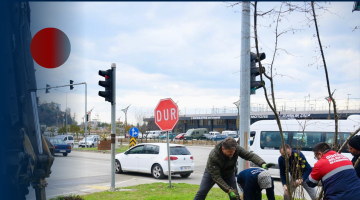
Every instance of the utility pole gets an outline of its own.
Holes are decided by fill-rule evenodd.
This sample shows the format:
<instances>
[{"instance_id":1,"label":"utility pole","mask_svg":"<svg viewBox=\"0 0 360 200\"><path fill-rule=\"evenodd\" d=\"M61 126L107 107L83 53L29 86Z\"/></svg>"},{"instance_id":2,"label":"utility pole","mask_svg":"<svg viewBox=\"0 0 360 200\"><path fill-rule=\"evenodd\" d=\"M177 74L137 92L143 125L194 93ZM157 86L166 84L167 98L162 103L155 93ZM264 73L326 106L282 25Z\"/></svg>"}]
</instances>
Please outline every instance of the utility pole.
<instances>
[{"instance_id":1,"label":"utility pole","mask_svg":"<svg viewBox=\"0 0 360 200\"><path fill-rule=\"evenodd\" d=\"M348 95L347 104L347 111L349 108L349 95L352 95L350 94L346 94Z\"/></svg>"},{"instance_id":2,"label":"utility pole","mask_svg":"<svg viewBox=\"0 0 360 200\"><path fill-rule=\"evenodd\" d=\"M249 134L250 126L250 66L250 22L250 2L242 2L242 12L241 35L241 54L240 58L241 63L240 70L240 92L239 96L240 100L240 111L238 115L239 120L239 132L240 146L243 147L245 146L245 134ZM244 171L245 167L245 163L244 159L238 159L238 172ZM240 112L242 117L240 119Z\"/></svg>"},{"instance_id":3,"label":"utility pole","mask_svg":"<svg viewBox=\"0 0 360 200\"><path fill-rule=\"evenodd\" d=\"M112 94L113 92L112 97L113 98L111 104L111 125L112 123L111 132L111 173L112 171L111 180L111 191L115 191L115 147L116 135L115 133L116 129L115 125L116 105L116 67L115 63L112 63L111 67L112 69Z\"/></svg>"}]
</instances>

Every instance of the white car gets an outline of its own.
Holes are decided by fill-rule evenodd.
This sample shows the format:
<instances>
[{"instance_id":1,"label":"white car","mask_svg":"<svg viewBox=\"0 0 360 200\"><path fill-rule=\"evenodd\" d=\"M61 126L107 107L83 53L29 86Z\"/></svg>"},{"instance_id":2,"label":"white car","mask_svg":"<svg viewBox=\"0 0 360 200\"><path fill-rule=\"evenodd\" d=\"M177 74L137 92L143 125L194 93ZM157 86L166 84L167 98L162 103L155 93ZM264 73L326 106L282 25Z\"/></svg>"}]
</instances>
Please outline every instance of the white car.
<instances>
[{"instance_id":1,"label":"white car","mask_svg":"<svg viewBox=\"0 0 360 200\"><path fill-rule=\"evenodd\" d=\"M139 144L126 151L115 156L115 172L119 174L128 171L146 173L151 174L156 179L160 179L165 177L168 173L167 143L145 143L143 144ZM184 145L170 144L170 163L171 175L180 174L180 176L185 178L190 176L190 175L194 170L194 162L193 157L186 147Z\"/></svg>"},{"instance_id":2,"label":"white car","mask_svg":"<svg viewBox=\"0 0 360 200\"><path fill-rule=\"evenodd\" d=\"M87 146L89 147L97 147L97 143L99 139L96 137L88 137L86 138ZM80 147L84 147L86 146L85 143L85 138L84 138L80 141L79 142L78 146Z\"/></svg>"}]
</instances>

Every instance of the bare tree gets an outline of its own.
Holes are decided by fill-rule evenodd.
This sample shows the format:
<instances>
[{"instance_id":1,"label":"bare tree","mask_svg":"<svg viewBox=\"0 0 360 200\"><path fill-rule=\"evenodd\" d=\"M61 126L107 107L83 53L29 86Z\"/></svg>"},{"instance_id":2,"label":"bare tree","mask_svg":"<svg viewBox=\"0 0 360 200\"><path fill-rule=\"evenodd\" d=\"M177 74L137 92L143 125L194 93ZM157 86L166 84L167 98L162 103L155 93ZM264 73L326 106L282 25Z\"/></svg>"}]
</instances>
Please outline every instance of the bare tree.
<instances>
[{"instance_id":1,"label":"bare tree","mask_svg":"<svg viewBox=\"0 0 360 200\"><path fill-rule=\"evenodd\" d=\"M330 12L327 8L317 3L311 2L307 2L296 4L286 2L282 3L278 11L274 8L266 12L258 12L257 1L254 4L254 35L256 54L258 59L261 83L264 89L265 98L276 119L279 129L284 152L285 152L283 133L282 128L275 101L274 81L274 77L279 74L273 73L274 62L276 56L280 51L284 52L288 55L292 54L284 49L278 47L278 41L281 36L289 32L295 32L297 29L290 28L279 31L279 24L286 15L295 11L304 13L307 18L306 22L307 22L309 26L314 25L316 32L317 41L320 49L319 54L316 58L316 62L318 61L322 63L322 67L324 68L327 86L327 90L329 97L333 103L334 117L335 128L333 144L332 145L334 150L338 150L339 154L344 149L351 137L355 135L359 130L359 129L350 135L350 137L343 143L341 148L339 149L339 147L342 141L338 145L338 118L336 102L331 91L330 83L323 46L321 42L317 19L316 11L320 10L324 12ZM258 17L265 17L263 16L273 17L275 24L275 47L271 62L268 68L270 72L266 73L265 72L261 62L260 58L257 28L258 27L257 20ZM289 170L288 161L288 157L285 153L286 167L286 183L289 190L289 179L288 174ZM270 83L270 89L268 91L264 83L265 77ZM292 191L289 191L289 198L293 200ZM300 142L300 150L302 144ZM319 198L320 200L321 194ZM303 135L304 137L304 130Z\"/></svg>"},{"instance_id":2,"label":"bare tree","mask_svg":"<svg viewBox=\"0 0 360 200\"><path fill-rule=\"evenodd\" d=\"M257 8L257 1L254 4L254 36L257 59L259 64L260 76L261 81L264 92L265 98L270 108L275 115L275 119L278 125L283 149L285 157L285 163L286 183L290 200L293 200L289 175L289 158L286 152L285 142L279 115L277 109L275 100L274 79L273 68L276 55L279 49L278 46L278 40L280 36L287 33L290 29L279 32L278 27L281 20L281 16L286 12L282 11L283 3L280 7L280 10L276 12L273 9L269 11L262 13L258 13ZM265 73L264 69L265 69L262 65L260 58L258 39L257 26L258 26L257 21L257 16L263 16L267 14L272 12L277 14L275 32L275 45L274 52L272 56L272 60L270 66L270 70L269 75ZM270 95L268 95L268 92L265 86L264 77L270 81ZM270 100L269 96L272 98Z\"/></svg>"},{"instance_id":3,"label":"bare tree","mask_svg":"<svg viewBox=\"0 0 360 200\"><path fill-rule=\"evenodd\" d=\"M140 133L142 133L142 139L146 133L147 129L146 122L143 120L147 117L145 113L146 112L144 112L140 109L136 109L135 107L135 118L137 122L138 127L136 128L138 128ZM147 139L147 134L146 137Z\"/></svg>"}]
</instances>

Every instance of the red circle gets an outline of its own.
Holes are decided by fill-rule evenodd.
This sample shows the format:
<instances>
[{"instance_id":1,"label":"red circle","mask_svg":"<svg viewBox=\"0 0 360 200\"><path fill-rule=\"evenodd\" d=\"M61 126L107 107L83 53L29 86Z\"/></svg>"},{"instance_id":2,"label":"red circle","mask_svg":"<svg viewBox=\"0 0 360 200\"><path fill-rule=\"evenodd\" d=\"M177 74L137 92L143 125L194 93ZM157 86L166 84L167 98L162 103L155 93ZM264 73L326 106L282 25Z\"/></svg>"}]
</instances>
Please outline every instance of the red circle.
<instances>
[{"instance_id":1,"label":"red circle","mask_svg":"<svg viewBox=\"0 0 360 200\"><path fill-rule=\"evenodd\" d=\"M44 28L35 34L31 42L30 48L32 56L36 63L45 68L56 68L60 66L65 63L68 58L70 54L71 47L69 39L64 32L58 29L54 28Z\"/></svg>"}]
</instances>

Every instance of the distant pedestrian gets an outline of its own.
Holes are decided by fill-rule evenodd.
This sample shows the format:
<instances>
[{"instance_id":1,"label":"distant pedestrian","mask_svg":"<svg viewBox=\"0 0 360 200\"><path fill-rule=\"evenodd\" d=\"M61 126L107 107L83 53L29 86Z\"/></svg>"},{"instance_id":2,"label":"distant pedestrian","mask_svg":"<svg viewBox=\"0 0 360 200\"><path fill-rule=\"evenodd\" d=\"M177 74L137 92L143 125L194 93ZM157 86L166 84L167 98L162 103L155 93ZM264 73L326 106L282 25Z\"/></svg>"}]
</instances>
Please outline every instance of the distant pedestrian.
<instances>
[{"instance_id":1,"label":"distant pedestrian","mask_svg":"<svg viewBox=\"0 0 360 200\"><path fill-rule=\"evenodd\" d=\"M274 165L275 164L270 163L266 164L264 160L257 155L244 149L238 145L233 137L228 137L214 147L215 148L210 152L204 174L201 182L200 187L194 199L195 200L204 200L208 193L215 183L225 192L228 194L230 199L233 200L240 199L240 198L237 192L237 186L235 178L235 174L234 170L237 162L238 157L251 161L257 165L265 169Z\"/></svg>"},{"instance_id":2,"label":"distant pedestrian","mask_svg":"<svg viewBox=\"0 0 360 200\"><path fill-rule=\"evenodd\" d=\"M327 143L321 142L313 147L314 156L318 160L315 164L313 169L310 175L306 181L311 188L317 186L319 181L321 181L324 192L324 199L329 200L360 200L360 179L356 175L356 173L351 162L347 157L332 150Z\"/></svg>"},{"instance_id":3,"label":"distant pedestrian","mask_svg":"<svg viewBox=\"0 0 360 200\"><path fill-rule=\"evenodd\" d=\"M348 144L349 150L350 153L354 156L352 160L351 160L354 166L360 155L360 135L357 135L350 139L350 140ZM360 165L359 163L355 169L356 172L358 177L360 178Z\"/></svg>"},{"instance_id":4,"label":"distant pedestrian","mask_svg":"<svg viewBox=\"0 0 360 200\"><path fill-rule=\"evenodd\" d=\"M291 189L292 193L295 191L296 187L302 185L309 195L311 199L316 199L316 189L314 188L309 187L307 183L305 182L311 172L312 168L307 161L305 157L302 153L301 151L292 150L291 146L287 144L285 144L286 152L288 156L289 160L289 171L291 175L290 180ZM281 155L278 160L281 181L284 189L284 198L285 200L289 199L288 189L286 183L286 173L285 158L285 154L283 150L283 146L280 146L280 151Z\"/></svg>"},{"instance_id":5,"label":"distant pedestrian","mask_svg":"<svg viewBox=\"0 0 360 200\"><path fill-rule=\"evenodd\" d=\"M252 168L244 170L243 171L239 173L237 177L237 181L241 188L243 192L243 200L261 200L262 198L262 192L261 194L262 189L266 189L266 195L268 199L269 200L275 200L274 189L274 184L270 174L265 170L260 168Z\"/></svg>"}]
</instances>

